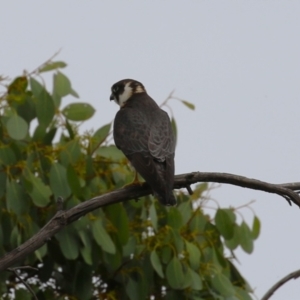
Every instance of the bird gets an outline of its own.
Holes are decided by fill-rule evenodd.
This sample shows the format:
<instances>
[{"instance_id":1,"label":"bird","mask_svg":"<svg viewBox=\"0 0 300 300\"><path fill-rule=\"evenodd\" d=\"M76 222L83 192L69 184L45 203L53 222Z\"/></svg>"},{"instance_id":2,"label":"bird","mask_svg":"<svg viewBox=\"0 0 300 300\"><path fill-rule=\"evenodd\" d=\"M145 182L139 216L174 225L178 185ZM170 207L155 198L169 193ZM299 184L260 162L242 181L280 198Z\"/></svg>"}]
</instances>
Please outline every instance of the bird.
<instances>
[{"instance_id":1,"label":"bird","mask_svg":"<svg viewBox=\"0 0 300 300\"><path fill-rule=\"evenodd\" d=\"M152 188L154 196L158 199L160 203L166 206L172 206L176 205L176 200L173 191L175 168L174 158L175 154L175 137L168 114L158 106L156 102L148 95L144 86L141 82L131 79L124 79L112 84L110 100L114 100L120 107L115 117L113 127L113 135L116 147L122 151L134 168ZM136 173L135 179L138 178Z\"/></svg>"}]
</instances>

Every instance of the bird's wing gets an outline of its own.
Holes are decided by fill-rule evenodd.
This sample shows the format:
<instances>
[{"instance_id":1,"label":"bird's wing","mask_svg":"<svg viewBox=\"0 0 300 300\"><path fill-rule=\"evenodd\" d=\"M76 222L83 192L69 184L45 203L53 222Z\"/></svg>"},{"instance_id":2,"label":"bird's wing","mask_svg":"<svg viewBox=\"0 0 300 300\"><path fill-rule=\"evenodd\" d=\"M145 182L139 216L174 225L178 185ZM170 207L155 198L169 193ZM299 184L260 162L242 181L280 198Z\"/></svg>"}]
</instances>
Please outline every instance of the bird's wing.
<instances>
[{"instance_id":1,"label":"bird's wing","mask_svg":"<svg viewBox=\"0 0 300 300\"><path fill-rule=\"evenodd\" d=\"M168 114L164 110L159 110L159 113L155 117L155 121L151 124L149 140L148 141L148 148L152 156L159 161L165 161L166 157L174 157L175 147L175 139Z\"/></svg>"},{"instance_id":2,"label":"bird's wing","mask_svg":"<svg viewBox=\"0 0 300 300\"><path fill-rule=\"evenodd\" d=\"M150 132L149 125L140 111L136 110L126 109L125 108L118 111L114 121L114 138L116 146L127 156L137 152L149 152L148 147L148 141Z\"/></svg>"}]
</instances>

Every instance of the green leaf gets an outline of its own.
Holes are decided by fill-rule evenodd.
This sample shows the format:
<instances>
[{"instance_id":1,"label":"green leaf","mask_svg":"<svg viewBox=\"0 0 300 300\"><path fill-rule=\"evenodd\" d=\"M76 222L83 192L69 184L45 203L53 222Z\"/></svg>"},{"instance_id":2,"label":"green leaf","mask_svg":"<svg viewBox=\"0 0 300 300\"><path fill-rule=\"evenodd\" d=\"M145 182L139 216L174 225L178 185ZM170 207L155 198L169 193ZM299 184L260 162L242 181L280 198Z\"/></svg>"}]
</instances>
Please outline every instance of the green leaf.
<instances>
[{"instance_id":1,"label":"green leaf","mask_svg":"<svg viewBox=\"0 0 300 300\"><path fill-rule=\"evenodd\" d=\"M236 291L236 295L239 300L253 300L253 298L251 298L249 294L243 289L239 287L235 286L234 288Z\"/></svg>"},{"instance_id":2,"label":"green leaf","mask_svg":"<svg viewBox=\"0 0 300 300\"><path fill-rule=\"evenodd\" d=\"M13 114L8 120L6 124L7 130L10 137L16 140L21 140L25 138L28 132L28 125L26 121L22 118L16 114Z\"/></svg>"},{"instance_id":3,"label":"green leaf","mask_svg":"<svg viewBox=\"0 0 300 300\"><path fill-rule=\"evenodd\" d=\"M65 200L71 193L70 187L69 187L67 178L66 169L65 167L58 163L54 163L51 168L50 171L49 177L50 181L50 186L56 199L61 196Z\"/></svg>"},{"instance_id":4,"label":"green leaf","mask_svg":"<svg viewBox=\"0 0 300 300\"><path fill-rule=\"evenodd\" d=\"M157 273L161 278L164 278L163 270L162 267L159 257L154 249L151 253L150 258L151 263L153 267Z\"/></svg>"},{"instance_id":5,"label":"green leaf","mask_svg":"<svg viewBox=\"0 0 300 300\"><path fill-rule=\"evenodd\" d=\"M235 293L235 291L231 282L227 277L220 273L217 273L212 279L212 284L215 289L223 296L233 296Z\"/></svg>"},{"instance_id":6,"label":"green leaf","mask_svg":"<svg viewBox=\"0 0 300 300\"><path fill-rule=\"evenodd\" d=\"M35 78L30 77L30 84L31 90L33 94L36 98L38 98L43 90L44 90L44 86L42 85L41 84L41 83L34 79Z\"/></svg>"},{"instance_id":7,"label":"green leaf","mask_svg":"<svg viewBox=\"0 0 300 300\"><path fill-rule=\"evenodd\" d=\"M226 239L230 239L233 237L234 231L234 224L232 221L231 217L227 211L223 209L218 209L216 214L215 217L215 222L216 226L221 234Z\"/></svg>"},{"instance_id":8,"label":"green leaf","mask_svg":"<svg viewBox=\"0 0 300 300\"><path fill-rule=\"evenodd\" d=\"M91 140L90 146L91 152L94 152L96 148L98 148L106 139L109 133L111 127L111 123L107 124L97 130L92 137Z\"/></svg>"},{"instance_id":9,"label":"green leaf","mask_svg":"<svg viewBox=\"0 0 300 300\"><path fill-rule=\"evenodd\" d=\"M203 284L201 279L198 273L193 270L194 269L188 268L188 272L191 279L191 288L194 290L202 290L203 288Z\"/></svg>"},{"instance_id":10,"label":"green leaf","mask_svg":"<svg viewBox=\"0 0 300 300\"><path fill-rule=\"evenodd\" d=\"M97 220L92 223L92 232L95 239L98 245L105 251L111 254L115 254L116 253L116 249L115 245L112 240L110 236L104 228L102 224L101 220Z\"/></svg>"},{"instance_id":11,"label":"green leaf","mask_svg":"<svg viewBox=\"0 0 300 300\"><path fill-rule=\"evenodd\" d=\"M79 236L83 244L84 245L80 248L80 252L84 260L88 265L92 265L92 246L90 238L86 231L82 230L79 231Z\"/></svg>"},{"instance_id":12,"label":"green leaf","mask_svg":"<svg viewBox=\"0 0 300 300\"><path fill-rule=\"evenodd\" d=\"M95 110L90 104L86 103L74 103L67 105L62 111L66 118L72 121L83 121L87 120L92 117L95 111Z\"/></svg>"},{"instance_id":13,"label":"green leaf","mask_svg":"<svg viewBox=\"0 0 300 300\"><path fill-rule=\"evenodd\" d=\"M59 156L61 161L64 166L68 166L70 164L75 164L78 160L80 158L81 152L81 146L78 139L74 139L76 140L73 140L64 145L64 147L61 151Z\"/></svg>"},{"instance_id":14,"label":"green leaf","mask_svg":"<svg viewBox=\"0 0 300 300\"><path fill-rule=\"evenodd\" d=\"M43 257L47 254L47 244L44 244L44 245L35 251L34 253L38 260L41 262L43 261Z\"/></svg>"},{"instance_id":15,"label":"green leaf","mask_svg":"<svg viewBox=\"0 0 300 300\"><path fill-rule=\"evenodd\" d=\"M60 72L56 72L58 73L54 74L54 80L53 78L54 84L54 93L62 97L66 96L71 93L72 89L70 80L64 74Z\"/></svg>"},{"instance_id":16,"label":"green leaf","mask_svg":"<svg viewBox=\"0 0 300 300\"><path fill-rule=\"evenodd\" d=\"M188 253L188 257L191 268L195 270L198 270L200 266L200 256L201 256L199 248L195 245L194 244L187 241L185 241L187 253Z\"/></svg>"},{"instance_id":17,"label":"green leaf","mask_svg":"<svg viewBox=\"0 0 300 300\"><path fill-rule=\"evenodd\" d=\"M16 158L15 154L12 149L8 146L5 146L1 145L0 150L0 163L4 165L11 165L15 163L16 162Z\"/></svg>"},{"instance_id":18,"label":"green leaf","mask_svg":"<svg viewBox=\"0 0 300 300\"><path fill-rule=\"evenodd\" d=\"M181 213L179 211L176 207L171 207L167 216L167 222L170 227L174 229L180 229L183 225Z\"/></svg>"},{"instance_id":19,"label":"green leaf","mask_svg":"<svg viewBox=\"0 0 300 300\"><path fill-rule=\"evenodd\" d=\"M47 127L51 121L52 121L55 114L55 108L53 100L50 94L44 89L43 89L36 99L36 110L37 116L39 123L45 127Z\"/></svg>"},{"instance_id":20,"label":"green leaf","mask_svg":"<svg viewBox=\"0 0 300 300\"><path fill-rule=\"evenodd\" d=\"M108 218L116 228L116 233L121 244L124 245L127 243L129 236L129 223L126 211L125 210L123 204L119 203L113 205L111 205L106 208L106 214Z\"/></svg>"},{"instance_id":21,"label":"green leaf","mask_svg":"<svg viewBox=\"0 0 300 300\"><path fill-rule=\"evenodd\" d=\"M253 249L253 239L251 231L247 224L243 221L241 225L240 226L240 244L243 250L248 253L252 253Z\"/></svg>"},{"instance_id":22,"label":"green leaf","mask_svg":"<svg viewBox=\"0 0 300 300\"><path fill-rule=\"evenodd\" d=\"M174 256L167 266L166 271L166 276L168 281L170 285L173 289L182 289L183 287L184 279L184 275L182 267L182 265L179 260L176 256Z\"/></svg>"},{"instance_id":23,"label":"green leaf","mask_svg":"<svg viewBox=\"0 0 300 300\"><path fill-rule=\"evenodd\" d=\"M123 257L127 257L131 255L135 252L136 246L136 238L132 236L130 237L129 238L127 244L123 246Z\"/></svg>"},{"instance_id":24,"label":"green leaf","mask_svg":"<svg viewBox=\"0 0 300 300\"><path fill-rule=\"evenodd\" d=\"M117 148L116 146L112 145L110 146L103 146L97 149L96 153L101 156L107 158L109 158L115 160L121 160L125 159L125 157L122 151Z\"/></svg>"},{"instance_id":25,"label":"green leaf","mask_svg":"<svg viewBox=\"0 0 300 300\"><path fill-rule=\"evenodd\" d=\"M70 163L67 168L67 173L66 173L68 184L72 192L75 196L80 197L82 193L81 186L80 182L79 177L75 171L72 165Z\"/></svg>"},{"instance_id":26,"label":"green leaf","mask_svg":"<svg viewBox=\"0 0 300 300\"><path fill-rule=\"evenodd\" d=\"M183 225L184 224L186 224L191 217L192 213L192 209L191 202L189 201L185 201L178 206L178 210L180 211L182 218Z\"/></svg>"},{"instance_id":27,"label":"green leaf","mask_svg":"<svg viewBox=\"0 0 300 300\"><path fill-rule=\"evenodd\" d=\"M69 259L73 260L77 258L79 254L79 246L77 238L75 236L75 230L69 225L70 226L66 226L63 230L56 234L56 236L59 241L59 245L62 252L64 256L68 259Z\"/></svg>"},{"instance_id":28,"label":"green leaf","mask_svg":"<svg viewBox=\"0 0 300 300\"><path fill-rule=\"evenodd\" d=\"M177 253L181 253L183 251L184 247L184 240L180 234L179 231L179 229L173 229L171 232L172 234L175 247L176 247Z\"/></svg>"},{"instance_id":29,"label":"green leaf","mask_svg":"<svg viewBox=\"0 0 300 300\"><path fill-rule=\"evenodd\" d=\"M149 211L149 215L152 225L155 230L157 230L157 214L155 206L155 203L153 202L150 207Z\"/></svg>"},{"instance_id":30,"label":"green leaf","mask_svg":"<svg viewBox=\"0 0 300 300\"><path fill-rule=\"evenodd\" d=\"M195 105L187 101L183 100L180 101L186 106L192 110L195 110Z\"/></svg>"},{"instance_id":31,"label":"green leaf","mask_svg":"<svg viewBox=\"0 0 300 300\"><path fill-rule=\"evenodd\" d=\"M27 205L28 204L26 200L24 191L21 185L14 181L8 182L10 181L7 182L6 191L6 200L7 210L12 211L18 215L20 215L26 211Z\"/></svg>"},{"instance_id":32,"label":"green leaf","mask_svg":"<svg viewBox=\"0 0 300 300\"><path fill-rule=\"evenodd\" d=\"M55 62L51 62L47 64L43 67L39 69L39 71L40 73L49 71L54 70L60 68L64 68L68 65L65 62L61 61L57 61Z\"/></svg>"},{"instance_id":33,"label":"green leaf","mask_svg":"<svg viewBox=\"0 0 300 300\"><path fill-rule=\"evenodd\" d=\"M225 245L231 250L233 250L237 248L240 243L240 227L238 225L234 224L234 234L232 238L230 239L226 239L225 241Z\"/></svg>"},{"instance_id":34,"label":"green leaf","mask_svg":"<svg viewBox=\"0 0 300 300\"><path fill-rule=\"evenodd\" d=\"M254 240L257 239L260 233L260 229L261 225L260 224L260 220L256 217L258 216L255 216L253 221L252 228L252 237Z\"/></svg>"},{"instance_id":35,"label":"green leaf","mask_svg":"<svg viewBox=\"0 0 300 300\"><path fill-rule=\"evenodd\" d=\"M49 187L43 183L43 182L40 178L35 176L27 169L26 169L24 173L24 175L25 179L29 181L31 187L28 191L28 192L32 199L35 205L39 207L45 207L50 201L50 197L52 193Z\"/></svg>"},{"instance_id":36,"label":"green leaf","mask_svg":"<svg viewBox=\"0 0 300 300\"><path fill-rule=\"evenodd\" d=\"M79 94L73 89L71 87L70 95L71 95L76 98L79 98Z\"/></svg>"}]
</instances>

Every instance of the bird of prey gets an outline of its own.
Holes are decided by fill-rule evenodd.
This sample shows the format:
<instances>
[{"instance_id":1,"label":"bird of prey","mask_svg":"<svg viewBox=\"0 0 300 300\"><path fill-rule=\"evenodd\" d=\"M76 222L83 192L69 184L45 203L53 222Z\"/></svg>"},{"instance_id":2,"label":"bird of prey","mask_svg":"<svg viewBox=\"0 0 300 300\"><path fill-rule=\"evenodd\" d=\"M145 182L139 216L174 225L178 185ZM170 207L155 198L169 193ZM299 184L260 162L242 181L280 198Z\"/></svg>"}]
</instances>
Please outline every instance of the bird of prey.
<instances>
[{"instance_id":1,"label":"bird of prey","mask_svg":"<svg viewBox=\"0 0 300 300\"><path fill-rule=\"evenodd\" d=\"M147 93L142 83L132 79L124 79L116 83L112 86L110 100L114 100L120 107L120 109L115 116L113 133L116 146L123 152L137 172L142 176L152 189L154 194L163 205L171 206L176 204L176 200L172 191L174 180L175 137L173 132L168 114L160 108L152 98Z\"/></svg>"}]
</instances>

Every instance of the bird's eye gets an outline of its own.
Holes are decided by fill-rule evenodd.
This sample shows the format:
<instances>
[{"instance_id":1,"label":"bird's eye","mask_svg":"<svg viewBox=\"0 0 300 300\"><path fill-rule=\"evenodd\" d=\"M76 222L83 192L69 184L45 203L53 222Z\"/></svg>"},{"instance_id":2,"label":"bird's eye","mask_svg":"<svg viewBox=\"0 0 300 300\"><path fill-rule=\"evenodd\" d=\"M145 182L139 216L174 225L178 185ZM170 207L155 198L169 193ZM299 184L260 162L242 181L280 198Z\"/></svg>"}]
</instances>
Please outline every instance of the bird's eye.
<instances>
[{"instance_id":1,"label":"bird's eye","mask_svg":"<svg viewBox=\"0 0 300 300\"><path fill-rule=\"evenodd\" d=\"M113 88L113 92L116 93L118 91L119 87L117 86Z\"/></svg>"}]
</instances>

